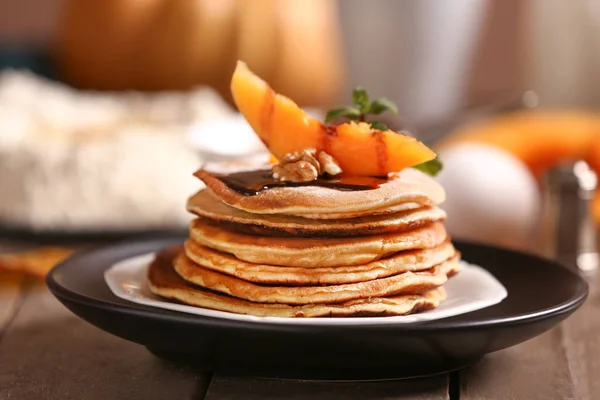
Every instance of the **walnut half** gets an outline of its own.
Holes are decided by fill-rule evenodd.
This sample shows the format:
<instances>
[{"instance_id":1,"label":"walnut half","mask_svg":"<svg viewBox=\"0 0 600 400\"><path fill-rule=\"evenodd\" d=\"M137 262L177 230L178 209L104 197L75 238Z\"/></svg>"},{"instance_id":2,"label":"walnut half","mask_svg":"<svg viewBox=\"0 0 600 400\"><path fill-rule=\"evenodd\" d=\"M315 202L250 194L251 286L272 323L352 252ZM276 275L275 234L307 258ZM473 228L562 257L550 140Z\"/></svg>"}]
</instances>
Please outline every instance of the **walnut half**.
<instances>
[{"instance_id":1,"label":"walnut half","mask_svg":"<svg viewBox=\"0 0 600 400\"><path fill-rule=\"evenodd\" d=\"M332 156L325 152L321 151L318 155L318 160L321 167L321 173L326 173L333 176L339 175L342 171L339 165L333 158Z\"/></svg>"},{"instance_id":2,"label":"walnut half","mask_svg":"<svg viewBox=\"0 0 600 400\"><path fill-rule=\"evenodd\" d=\"M318 152L312 148L308 148L301 151L285 154L277 165L273 166L272 171L272 177L278 180L296 182L307 182L315 180L321 175L326 173L333 176L340 174L342 170L332 156L322 151Z\"/></svg>"}]
</instances>

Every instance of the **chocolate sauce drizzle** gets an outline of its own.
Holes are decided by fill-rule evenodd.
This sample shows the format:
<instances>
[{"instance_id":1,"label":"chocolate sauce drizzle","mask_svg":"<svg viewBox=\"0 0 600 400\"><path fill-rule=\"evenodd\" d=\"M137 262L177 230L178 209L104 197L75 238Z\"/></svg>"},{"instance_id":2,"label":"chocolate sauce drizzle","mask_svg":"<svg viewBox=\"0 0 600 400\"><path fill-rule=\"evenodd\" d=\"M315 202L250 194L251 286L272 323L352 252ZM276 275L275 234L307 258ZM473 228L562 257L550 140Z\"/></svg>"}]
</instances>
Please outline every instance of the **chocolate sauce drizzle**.
<instances>
[{"instance_id":1,"label":"chocolate sauce drizzle","mask_svg":"<svg viewBox=\"0 0 600 400\"><path fill-rule=\"evenodd\" d=\"M264 169L262 170L256 170L240 172L224 175L215 176L232 189L243 195L250 196L255 195L264 190L277 187L301 187L316 186L329 188L342 191L354 191L371 190L388 181L387 177L340 176L320 176L316 180L307 182L289 182L276 180L271 177L271 170Z\"/></svg>"}]
</instances>

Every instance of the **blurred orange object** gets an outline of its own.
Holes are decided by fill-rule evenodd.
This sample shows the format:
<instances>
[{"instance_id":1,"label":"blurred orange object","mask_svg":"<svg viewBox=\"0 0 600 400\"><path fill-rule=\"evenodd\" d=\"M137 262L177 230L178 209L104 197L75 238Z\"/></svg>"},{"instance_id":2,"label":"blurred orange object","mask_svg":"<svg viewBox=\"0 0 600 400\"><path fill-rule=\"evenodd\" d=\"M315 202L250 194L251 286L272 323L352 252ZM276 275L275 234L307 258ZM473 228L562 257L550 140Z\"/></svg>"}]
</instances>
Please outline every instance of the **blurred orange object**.
<instances>
[{"instance_id":1,"label":"blurred orange object","mask_svg":"<svg viewBox=\"0 0 600 400\"><path fill-rule=\"evenodd\" d=\"M17 292L22 284L25 276L20 272L16 271L0 270L0 288L4 291L8 291L6 290Z\"/></svg>"},{"instance_id":2,"label":"blurred orange object","mask_svg":"<svg viewBox=\"0 0 600 400\"><path fill-rule=\"evenodd\" d=\"M321 106L330 104L336 96L345 76L336 0L66 0L59 26L57 48L57 59L61 72L68 82L80 87L105 90L137 89L144 90L179 90L198 85L209 85L219 90L224 97L230 99L228 84L237 59L243 59L262 76L274 84L275 88L305 105Z\"/></svg>"},{"instance_id":3,"label":"blurred orange object","mask_svg":"<svg viewBox=\"0 0 600 400\"><path fill-rule=\"evenodd\" d=\"M588 164L596 173L600 178L600 134L594 138L590 144L585 160ZM597 190L593 203L592 208L592 212L596 223L600 224L600 190Z\"/></svg>"},{"instance_id":4,"label":"blurred orange object","mask_svg":"<svg viewBox=\"0 0 600 400\"><path fill-rule=\"evenodd\" d=\"M5 254L0 254L0 270L5 270L15 272L22 272L40 279L44 279L47 273L51 268L71 255L73 250L67 248L57 247L41 247L34 250L19 253Z\"/></svg>"},{"instance_id":5,"label":"blurred orange object","mask_svg":"<svg viewBox=\"0 0 600 400\"><path fill-rule=\"evenodd\" d=\"M461 142L481 142L496 146L511 152L525 163L538 179L542 174L559 163L568 160L586 159L590 145L595 138L600 136L600 116L588 112L571 110L537 110L517 112L497 117L460 128L436 147L442 147Z\"/></svg>"}]
</instances>

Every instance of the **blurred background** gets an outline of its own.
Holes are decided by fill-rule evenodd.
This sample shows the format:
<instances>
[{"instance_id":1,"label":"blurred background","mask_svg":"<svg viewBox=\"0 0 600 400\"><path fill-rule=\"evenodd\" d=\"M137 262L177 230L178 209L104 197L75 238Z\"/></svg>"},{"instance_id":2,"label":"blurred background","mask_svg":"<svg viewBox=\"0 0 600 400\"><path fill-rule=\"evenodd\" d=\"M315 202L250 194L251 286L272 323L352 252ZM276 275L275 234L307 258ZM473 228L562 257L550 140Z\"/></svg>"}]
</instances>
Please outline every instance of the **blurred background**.
<instances>
[{"instance_id":1,"label":"blurred background","mask_svg":"<svg viewBox=\"0 0 600 400\"><path fill-rule=\"evenodd\" d=\"M467 238L543 253L546 176L563 163L583 160L594 170L600 167L600 80L595 78L600 64L600 3L590 0L402 0L39 0L0 0L0 230L6 238L120 237L153 232L184 231L189 218L184 208L185 199L201 186L191 175L203 162L261 156L264 150L231 104L228 85L236 60L240 59L276 89L319 117L329 108L350 103L351 89L360 84L375 97L385 96L397 103L401 118L388 120L391 126L405 126L440 153L446 167L438 178L447 191L448 230L457 238ZM590 218L600 223L600 201L594 200Z\"/></svg>"}]
</instances>

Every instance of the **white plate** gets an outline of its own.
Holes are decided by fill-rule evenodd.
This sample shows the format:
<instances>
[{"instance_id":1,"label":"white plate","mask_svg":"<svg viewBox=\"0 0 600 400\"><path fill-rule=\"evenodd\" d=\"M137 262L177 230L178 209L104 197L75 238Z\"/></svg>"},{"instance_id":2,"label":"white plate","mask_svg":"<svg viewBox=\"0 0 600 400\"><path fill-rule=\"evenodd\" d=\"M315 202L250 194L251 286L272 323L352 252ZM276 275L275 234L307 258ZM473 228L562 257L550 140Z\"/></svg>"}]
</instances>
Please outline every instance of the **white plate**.
<instances>
[{"instance_id":1,"label":"white plate","mask_svg":"<svg viewBox=\"0 0 600 400\"><path fill-rule=\"evenodd\" d=\"M449 280L444 286L448 298L435 309L412 315L387 317L351 318L299 318L259 317L226 312L179 304L164 300L150 292L146 280L147 267L154 257L153 252L127 259L115 264L105 271L104 278L111 291L120 298L139 304L204 316L249 322L264 322L282 324L305 325L359 325L388 324L399 324L419 322L445 318L478 310L499 303L507 296L507 292L503 285L491 274L481 267L461 261L461 272Z\"/></svg>"}]
</instances>

